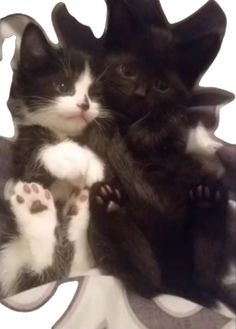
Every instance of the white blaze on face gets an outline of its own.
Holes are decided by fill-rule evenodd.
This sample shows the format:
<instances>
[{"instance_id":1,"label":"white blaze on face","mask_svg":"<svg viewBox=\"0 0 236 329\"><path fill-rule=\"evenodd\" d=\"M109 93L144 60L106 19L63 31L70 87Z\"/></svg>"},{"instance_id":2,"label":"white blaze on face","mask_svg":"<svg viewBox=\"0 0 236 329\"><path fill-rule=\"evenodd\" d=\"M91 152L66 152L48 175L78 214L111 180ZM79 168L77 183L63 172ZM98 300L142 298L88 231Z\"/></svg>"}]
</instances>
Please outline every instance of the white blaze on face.
<instances>
[{"instance_id":1,"label":"white blaze on face","mask_svg":"<svg viewBox=\"0 0 236 329\"><path fill-rule=\"evenodd\" d=\"M216 137L200 123L195 127L196 128L190 129L188 139L186 150L187 154L202 155L206 155L210 156L215 154L218 149L222 146L222 143L216 140Z\"/></svg>"},{"instance_id":2,"label":"white blaze on face","mask_svg":"<svg viewBox=\"0 0 236 329\"><path fill-rule=\"evenodd\" d=\"M73 95L63 96L57 97L55 101L56 105L55 106L55 110L57 110L58 114L66 118L70 117L74 114L79 113L79 108L78 110L77 105L82 105L86 96L89 100L88 92L93 80L93 79L89 68L87 64L84 71L79 77L75 84L74 89L75 87L75 92ZM90 111L93 104L92 103L90 99L89 101L89 111Z\"/></svg>"},{"instance_id":3,"label":"white blaze on face","mask_svg":"<svg viewBox=\"0 0 236 329\"><path fill-rule=\"evenodd\" d=\"M219 141L218 141L212 132L208 130L200 123L194 128L190 129L187 141L186 153L198 158L208 172L215 173L216 177L221 177L224 173L224 169L220 161L216 155L217 150L224 145Z\"/></svg>"}]
</instances>

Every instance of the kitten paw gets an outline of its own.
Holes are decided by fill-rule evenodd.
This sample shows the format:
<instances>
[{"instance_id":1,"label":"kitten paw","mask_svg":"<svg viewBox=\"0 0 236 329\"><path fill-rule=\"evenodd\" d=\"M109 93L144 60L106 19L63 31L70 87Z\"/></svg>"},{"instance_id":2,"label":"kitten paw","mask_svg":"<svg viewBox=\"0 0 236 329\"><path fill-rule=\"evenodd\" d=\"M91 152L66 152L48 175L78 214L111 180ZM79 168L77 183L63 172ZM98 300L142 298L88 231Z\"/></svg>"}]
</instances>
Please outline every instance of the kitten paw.
<instances>
[{"instance_id":1,"label":"kitten paw","mask_svg":"<svg viewBox=\"0 0 236 329\"><path fill-rule=\"evenodd\" d=\"M95 212L100 213L112 214L117 212L120 211L122 204L122 197L120 191L116 188L108 184L104 183L99 183L94 185L91 191L90 196L90 200L91 206Z\"/></svg>"},{"instance_id":2,"label":"kitten paw","mask_svg":"<svg viewBox=\"0 0 236 329\"><path fill-rule=\"evenodd\" d=\"M41 185L34 183L26 183L21 181L15 184L13 189L13 193L9 201L13 212L15 216L18 223L22 226L28 226L29 222L36 221L38 222L42 220L46 222L44 225L50 221L56 223L56 211L53 198L49 190L45 190Z\"/></svg>"},{"instance_id":3,"label":"kitten paw","mask_svg":"<svg viewBox=\"0 0 236 329\"><path fill-rule=\"evenodd\" d=\"M71 266L70 273L69 277L77 276L86 272L94 265L87 239L87 234L90 215L88 206L89 202L89 191L86 189L78 190L77 188L71 195L67 203L64 208L64 214L66 221L68 224L67 234L67 238L73 245L73 260Z\"/></svg>"},{"instance_id":4,"label":"kitten paw","mask_svg":"<svg viewBox=\"0 0 236 329\"><path fill-rule=\"evenodd\" d=\"M227 195L226 191L222 188L221 187L217 187L205 184L201 184L193 188L189 191L189 198L192 205L196 207L209 209L210 208L218 207L227 203Z\"/></svg>"},{"instance_id":5,"label":"kitten paw","mask_svg":"<svg viewBox=\"0 0 236 329\"><path fill-rule=\"evenodd\" d=\"M73 217L77 216L76 217L80 216L82 210L88 206L89 191L86 189L81 189L83 190L77 189L75 189L72 193L66 205L65 205L63 213L65 217L69 218Z\"/></svg>"},{"instance_id":6,"label":"kitten paw","mask_svg":"<svg viewBox=\"0 0 236 329\"><path fill-rule=\"evenodd\" d=\"M18 239L26 246L24 250L27 259L25 265L33 271L40 273L46 268L52 265L53 261L54 250L56 243L55 231L57 224L57 214L53 198L49 190L45 190L41 185L34 183L29 184L21 181L14 186L12 197L11 195L9 202L17 224L19 233Z\"/></svg>"}]
</instances>

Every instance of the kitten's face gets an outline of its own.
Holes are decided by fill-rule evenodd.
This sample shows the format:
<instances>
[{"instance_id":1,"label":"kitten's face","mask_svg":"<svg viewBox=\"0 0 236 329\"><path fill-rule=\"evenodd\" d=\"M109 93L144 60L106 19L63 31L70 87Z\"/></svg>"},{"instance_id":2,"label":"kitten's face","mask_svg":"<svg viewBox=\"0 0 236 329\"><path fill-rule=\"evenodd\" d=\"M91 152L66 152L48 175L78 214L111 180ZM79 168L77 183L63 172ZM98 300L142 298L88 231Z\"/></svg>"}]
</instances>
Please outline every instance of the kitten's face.
<instances>
[{"instance_id":1,"label":"kitten's face","mask_svg":"<svg viewBox=\"0 0 236 329\"><path fill-rule=\"evenodd\" d=\"M93 85L94 79L94 73L89 64L88 58L80 53L63 53L63 51L49 45L39 30L34 27L33 30L34 37L33 52L29 47L32 41L31 30L26 31L23 37L22 43L21 62L18 70L15 74L12 89L12 96L23 101L24 106L24 110L19 113L13 113L13 116L18 117L27 124L34 124L41 125L65 134L72 135L80 133L91 122L100 116L104 115L101 106L97 101L95 97Z\"/></svg>"},{"instance_id":2,"label":"kitten's face","mask_svg":"<svg viewBox=\"0 0 236 329\"><path fill-rule=\"evenodd\" d=\"M118 117L123 118L127 123L131 124L143 118L150 116L157 122L167 115L177 111L187 100L187 91L176 71L171 58L171 49L165 39L161 40L159 45L151 42L150 38L143 37L138 40L133 40L133 44L125 50L112 52L107 55L104 66L104 73L101 79L104 86L104 90L108 107L113 109L116 113Z\"/></svg>"}]
</instances>

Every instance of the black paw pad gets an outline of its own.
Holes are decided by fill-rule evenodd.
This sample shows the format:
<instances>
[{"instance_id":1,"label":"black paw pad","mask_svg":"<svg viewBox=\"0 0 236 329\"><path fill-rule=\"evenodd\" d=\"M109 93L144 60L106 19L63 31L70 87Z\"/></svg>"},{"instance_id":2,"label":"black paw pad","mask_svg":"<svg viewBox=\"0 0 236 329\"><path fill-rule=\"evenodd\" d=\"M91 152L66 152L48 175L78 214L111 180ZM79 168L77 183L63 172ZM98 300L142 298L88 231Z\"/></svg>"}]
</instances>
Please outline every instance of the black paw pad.
<instances>
[{"instance_id":1,"label":"black paw pad","mask_svg":"<svg viewBox=\"0 0 236 329\"><path fill-rule=\"evenodd\" d=\"M121 207L121 194L119 190L118 189L111 186L103 183L98 187L96 191L95 198L94 198L99 211L100 211L108 213L113 213L119 211Z\"/></svg>"}]
</instances>

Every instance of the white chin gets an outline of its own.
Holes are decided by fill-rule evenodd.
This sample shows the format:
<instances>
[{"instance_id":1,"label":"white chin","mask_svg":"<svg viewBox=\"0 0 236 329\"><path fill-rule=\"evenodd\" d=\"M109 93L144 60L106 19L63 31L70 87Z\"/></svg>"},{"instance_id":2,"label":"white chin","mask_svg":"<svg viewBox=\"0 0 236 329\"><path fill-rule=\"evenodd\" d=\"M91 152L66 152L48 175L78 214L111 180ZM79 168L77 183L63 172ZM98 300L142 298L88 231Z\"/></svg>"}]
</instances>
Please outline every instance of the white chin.
<instances>
[{"instance_id":1,"label":"white chin","mask_svg":"<svg viewBox=\"0 0 236 329\"><path fill-rule=\"evenodd\" d=\"M69 136L74 136L79 134L83 132L84 128L85 129L89 122L87 122L81 118L75 118L67 119L57 115L53 114L46 113L41 114L40 112L40 115L37 114L33 116L33 119L31 116L31 123L36 124L57 132L65 134Z\"/></svg>"},{"instance_id":2,"label":"white chin","mask_svg":"<svg viewBox=\"0 0 236 329\"><path fill-rule=\"evenodd\" d=\"M70 135L73 135L81 133L86 127L88 124L87 122L82 119L72 119L68 120L68 119L66 120L62 120L61 124L60 125L56 125L56 129Z\"/></svg>"}]
</instances>

